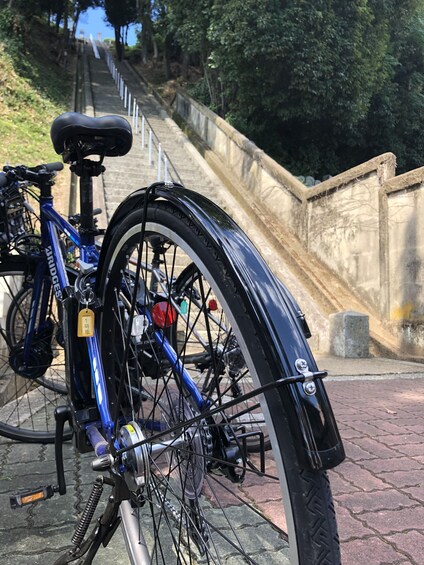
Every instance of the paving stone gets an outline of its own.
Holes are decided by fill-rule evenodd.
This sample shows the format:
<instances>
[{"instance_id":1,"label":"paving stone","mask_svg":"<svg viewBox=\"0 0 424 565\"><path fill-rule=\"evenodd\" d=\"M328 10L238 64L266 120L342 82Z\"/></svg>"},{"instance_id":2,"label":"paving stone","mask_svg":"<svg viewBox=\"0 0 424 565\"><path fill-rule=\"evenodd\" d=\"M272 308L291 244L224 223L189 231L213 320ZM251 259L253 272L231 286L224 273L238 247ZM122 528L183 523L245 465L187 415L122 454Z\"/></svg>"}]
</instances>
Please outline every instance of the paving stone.
<instances>
[{"instance_id":1,"label":"paving stone","mask_svg":"<svg viewBox=\"0 0 424 565\"><path fill-rule=\"evenodd\" d=\"M360 518L370 527L374 528L384 535L396 532L403 532L410 529L424 530L424 506L416 506L412 512L410 508L395 510L386 510L374 512L368 512L361 514Z\"/></svg>"},{"instance_id":2,"label":"paving stone","mask_svg":"<svg viewBox=\"0 0 424 565\"><path fill-rule=\"evenodd\" d=\"M8 469L6 473L5 471L0 476L0 494L5 494L12 491L16 492L21 489L36 488L41 485L56 483L56 473L49 472L49 469L45 469L44 473L40 472L37 476L29 474L18 474L19 470Z\"/></svg>"},{"instance_id":3,"label":"paving stone","mask_svg":"<svg viewBox=\"0 0 424 565\"><path fill-rule=\"evenodd\" d=\"M352 459L356 461L367 459L371 459L375 457L375 455L363 449L359 446L354 443L354 441L344 440L344 445L347 458Z\"/></svg>"},{"instance_id":4,"label":"paving stone","mask_svg":"<svg viewBox=\"0 0 424 565\"><path fill-rule=\"evenodd\" d=\"M403 446L417 443L417 436L414 434L407 433L409 434L405 433L401 435L378 435L373 438L380 443L384 443L387 446L392 448L397 449L399 445Z\"/></svg>"},{"instance_id":5,"label":"paving stone","mask_svg":"<svg viewBox=\"0 0 424 565\"><path fill-rule=\"evenodd\" d=\"M377 435L385 435L384 430L375 425L363 420L356 419L349 422L350 426L368 436L373 437ZM389 434L389 432L386 433Z\"/></svg>"},{"instance_id":6,"label":"paving stone","mask_svg":"<svg viewBox=\"0 0 424 565\"><path fill-rule=\"evenodd\" d=\"M286 518L283 506L281 501L271 501L261 502L257 501L256 504L260 511L281 529L285 532L287 532L287 525Z\"/></svg>"},{"instance_id":7,"label":"paving stone","mask_svg":"<svg viewBox=\"0 0 424 565\"><path fill-rule=\"evenodd\" d=\"M411 444L400 445L396 446L396 450L401 453L412 457L416 456L420 456L423 454L424 450L424 443L409 443ZM416 438L417 440L417 436L415 436Z\"/></svg>"},{"instance_id":8,"label":"paving stone","mask_svg":"<svg viewBox=\"0 0 424 565\"><path fill-rule=\"evenodd\" d=\"M283 549L277 552L272 552L268 551L264 553L250 555L251 558L255 560L259 565L289 565L290 561L288 551ZM226 561L226 565L240 565L240 556L235 556L233 557L229 557Z\"/></svg>"},{"instance_id":9,"label":"paving stone","mask_svg":"<svg viewBox=\"0 0 424 565\"><path fill-rule=\"evenodd\" d=\"M21 555L26 554L29 556L35 557L47 551L53 551L58 555L63 552L71 545L70 541L74 531L73 522L65 524L60 524L51 528L46 527L36 528L25 528L27 529L18 528L10 529L7 534L4 532L0 532L0 537L1 547L7 550L3 553L8 554L17 553ZM49 562L45 559L44 563Z\"/></svg>"},{"instance_id":10,"label":"paving stone","mask_svg":"<svg viewBox=\"0 0 424 565\"><path fill-rule=\"evenodd\" d=\"M22 476L35 477L35 481L39 481L39 476L44 476L46 472L51 473L56 473L56 467L54 461L45 462L43 461L33 461L29 462L16 462L3 469L0 475L0 485L2 480L6 480L9 478L17 475ZM64 460L64 465L65 473L71 474L75 469L75 459L69 458ZM31 482L30 478L28 482Z\"/></svg>"},{"instance_id":11,"label":"paving stone","mask_svg":"<svg viewBox=\"0 0 424 565\"><path fill-rule=\"evenodd\" d=\"M342 439L345 440L350 440L355 438L359 438L363 437L363 433L349 426L344 426L340 427L340 431ZM341 417L337 417L337 422L343 421L342 416Z\"/></svg>"},{"instance_id":12,"label":"paving stone","mask_svg":"<svg viewBox=\"0 0 424 565\"><path fill-rule=\"evenodd\" d=\"M330 480L333 496L360 491L360 489L356 486L339 475L337 471L330 471L329 476L330 476Z\"/></svg>"},{"instance_id":13,"label":"paving stone","mask_svg":"<svg viewBox=\"0 0 424 565\"><path fill-rule=\"evenodd\" d=\"M368 437L363 437L361 438L356 438L352 439L353 443L371 454L375 457L382 458L390 458L397 457L398 453L397 449L393 449L389 447L382 441Z\"/></svg>"},{"instance_id":14,"label":"paving stone","mask_svg":"<svg viewBox=\"0 0 424 565\"><path fill-rule=\"evenodd\" d=\"M378 565L399 563L399 554L390 544L383 541L375 536L370 537L348 541L342 544L341 555L343 564L362 565Z\"/></svg>"},{"instance_id":15,"label":"paving stone","mask_svg":"<svg viewBox=\"0 0 424 565\"><path fill-rule=\"evenodd\" d=\"M337 470L340 475L346 480L351 482L359 488L365 491L378 490L390 488L390 486L379 478L375 476L367 470L360 467L359 465L352 462L346 461L339 466Z\"/></svg>"},{"instance_id":16,"label":"paving stone","mask_svg":"<svg viewBox=\"0 0 424 565\"><path fill-rule=\"evenodd\" d=\"M407 430L419 435L424 435L424 423L420 423L420 424L413 425L409 425L405 426Z\"/></svg>"},{"instance_id":17,"label":"paving stone","mask_svg":"<svg viewBox=\"0 0 424 565\"><path fill-rule=\"evenodd\" d=\"M397 548L404 552L414 560L418 565L423 563L424 549L424 535L420 532L415 531L411 531L411 532L394 534L386 537L391 542L395 544Z\"/></svg>"},{"instance_id":18,"label":"paving stone","mask_svg":"<svg viewBox=\"0 0 424 565\"><path fill-rule=\"evenodd\" d=\"M361 538L368 537L374 534L373 530L364 525L360 520L354 517L344 508L337 504L336 505L336 514L340 539L343 542L355 538Z\"/></svg>"},{"instance_id":19,"label":"paving stone","mask_svg":"<svg viewBox=\"0 0 424 565\"><path fill-rule=\"evenodd\" d=\"M414 487L407 487L402 489L402 491L407 493L414 498L424 503L424 483L423 483L418 486Z\"/></svg>"},{"instance_id":20,"label":"paving stone","mask_svg":"<svg viewBox=\"0 0 424 565\"><path fill-rule=\"evenodd\" d=\"M414 486L418 486L424 483L424 471L422 468L418 470L402 471L389 472L381 473L379 476L389 483L391 483L395 487L400 488Z\"/></svg>"},{"instance_id":21,"label":"paving stone","mask_svg":"<svg viewBox=\"0 0 424 565\"><path fill-rule=\"evenodd\" d=\"M379 475L384 473L396 471L420 470L424 471L424 465L419 461L411 458L401 457L396 458L376 459L365 461L361 461L361 465L371 471ZM382 477L387 479L386 474Z\"/></svg>"},{"instance_id":22,"label":"paving stone","mask_svg":"<svg viewBox=\"0 0 424 565\"><path fill-rule=\"evenodd\" d=\"M225 487L214 480L209 479L205 485L204 490L205 494L211 502L214 507L218 506L218 502L224 508L236 505L240 505L243 503L237 500L234 496L245 497L240 485L233 484L229 481L225 481L227 487Z\"/></svg>"},{"instance_id":23,"label":"paving stone","mask_svg":"<svg viewBox=\"0 0 424 565\"><path fill-rule=\"evenodd\" d=\"M417 507L417 501L412 499L407 495L400 492L394 489L368 492L361 492L360 496L356 493L352 494L342 494L337 497L337 501L354 513L358 513L382 510L394 509L393 510L404 507Z\"/></svg>"},{"instance_id":24,"label":"paving stone","mask_svg":"<svg viewBox=\"0 0 424 565\"><path fill-rule=\"evenodd\" d=\"M385 420L380 419L372 422L374 427L375 426L382 432L393 435L405 435L405 427L402 427L392 422ZM414 431L411 427L407 427L407 430Z\"/></svg>"},{"instance_id":25,"label":"paving stone","mask_svg":"<svg viewBox=\"0 0 424 565\"><path fill-rule=\"evenodd\" d=\"M9 455L8 460L9 465L14 465L17 463L21 464L22 463L24 464L41 461L43 452L43 446L35 444L28 444L22 443L18 449L14 449Z\"/></svg>"},{"instance_id":26,"label":"paving stone","mask_svg":"<svg viewBox=\"0 0 424 565\"><path fill-rule=\"evenodd\" d=\"M263 502L281 499L281 489L279 483L274 482L262 485L248 486L242 489L246 492L254 499L258 502Z\"/></svg>"}]
</instances>

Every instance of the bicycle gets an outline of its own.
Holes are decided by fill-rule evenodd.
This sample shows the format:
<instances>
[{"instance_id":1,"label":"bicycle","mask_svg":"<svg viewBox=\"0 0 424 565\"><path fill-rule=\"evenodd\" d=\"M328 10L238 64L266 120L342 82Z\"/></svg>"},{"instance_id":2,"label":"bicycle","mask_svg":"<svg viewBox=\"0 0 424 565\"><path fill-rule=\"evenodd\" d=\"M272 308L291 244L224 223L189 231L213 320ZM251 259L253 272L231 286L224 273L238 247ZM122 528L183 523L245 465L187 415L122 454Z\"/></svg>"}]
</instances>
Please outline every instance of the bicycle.
<instances>
[{"instance_id":1,"label":"bicycle","mask_svg":"<svg viewBox=\"0 0 424 565\"><path fill-rule=\"evenodd\" d=\"M16 508L66 492L61 449L67 421L71 423L74 445L82 452L94 450L93 470L100 473L75 531L71 549L55 563L91 563L101 544L106 546L120 523L131 563L238 563L285 562L308 564L340 562L336 522L326 470L344 460L343 448L322 379L327 374L318 370L306 341L307 329L302 314L284 286L274 277L254 247L233 221L213 203L177 184L157 183L133 193L118 208L105 232L100 255L94 241L99 232L93 223L92 177L104 171L103 158L127 154L132 144L132 131L125 119L115 116L92 118L68 112L55 120L50 131L55 150L80 178L81 211L79 229L75 230L54 211L51 194L51 175L45 167L20 176L40 186L41 253L35 278L47 272L56 298L66 360L67 405L56 408L55 446L58 483L19 493L10 500ZM274 514L248 493L263 482L264 488L281 487L283 504ZM64 233L79 250L78 269L70 280L59 235ZM112 489L105 509L88 538L87 533L104 487ZM40 293L31 292L31 313L39 310ZM27 326L24 340L34 338Z\"/></svg>"}]
</instances>

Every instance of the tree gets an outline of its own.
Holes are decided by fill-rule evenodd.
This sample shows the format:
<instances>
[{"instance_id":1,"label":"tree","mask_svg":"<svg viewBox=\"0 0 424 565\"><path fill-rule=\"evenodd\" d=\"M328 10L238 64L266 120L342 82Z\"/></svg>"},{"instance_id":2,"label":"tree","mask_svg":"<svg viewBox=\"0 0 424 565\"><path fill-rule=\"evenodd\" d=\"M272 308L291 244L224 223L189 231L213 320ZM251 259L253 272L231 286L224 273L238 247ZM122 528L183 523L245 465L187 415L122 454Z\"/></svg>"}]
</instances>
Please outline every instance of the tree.
<instances>
[{"instance_id":1,"label":"tree","mask_svg":"<svg viewBox=\"0 0 424 565\"><path fill-rule=\"evenodd\" d=\"M72 33L71 32L72 37L75 37L80 15L86 11L91 8L100 7L102 4L102 0L73 0L72 4L72 18L73 22Z\"/></svg>"},{"instance_id":2,"label":"tree","mask_svg":"<svg viewBox=\"0 0 424 565\"><path fill-rule=\"evenodd\" d=\"M366 125L366 146L374 155L386 151L393 151L397 156L398 170L402 172L422 165L424 152L424 130L422 123L424 112L424 24L423 3L418 0L408 0L399 5L395 1L386 3L386 15L390 32L390 46L386 54L386 65L389 70L388 77L374 97Z\"/></svg>"},{"instance_id":3,"label":"tree","mask_svg":"<svg viewBox=\"0 0 424 565\"><path fill-rule=\"evenodd\" d=\"M190 57L197 56L200 60L203 75L209 95L211 105L216 110L218 105L217 98L217 80L216 73L210 64L209 58L211 50L208 34L209 26L213 24L213 0L198 0L193 3L188 3L184 0L172 0L168 5L167 13L168 41L170 36L174 37L181 48L184 66L187 66Z\"/></svg>"},{"instance_id":4,"label":"tree","mask_svg":"<svg viewBox=\"0 0 424 565\"><path fill-rule=\"evenodd\" d=\"M138 20L141 24L141 33L140 38L143 63L147 63L149 47L153 48L154 55L154 59L158 59L158 47L155 36L152 18L152 13L154 9L154 2L151 0L137 0L137 8ZM164 7L163 3L159 2L157 7L160 11Z\"/></svg>"},{"instance_id":5,"label":"tree","mask_svg":"<svg viewBox=\"0 0 424 565\"><path fill-rule=\"evenodd\" d=\"M104 5L106 16L106 20L111 24L114 29L115 35L115 47L118 59L118 60L122 60L123 54L123 50L122 29L129 25L137 20L137 4L136 0L121 0L118 2L115 0L104 0Z\"/></svg>"},{"instance_id":6,"label":"tree","mask_svg":"<svg viewBox=\"0 0 424 565\"><path fill-rule=\"evenodd\" d=\"M233 124L255 140L260 146L277 157L296 173L304 172L316 174L335 171L340 165L339 146L354 147L360 140L358 127L368 114L372 98L386 74L384 60L388 39L385 25L376 18L366 0L317 0L304 2L268 0L216 0L214 4L214 17L208 33L212 46L211 60L218 69L228 108L226 116Z\"/></svg>"}]
</instances>

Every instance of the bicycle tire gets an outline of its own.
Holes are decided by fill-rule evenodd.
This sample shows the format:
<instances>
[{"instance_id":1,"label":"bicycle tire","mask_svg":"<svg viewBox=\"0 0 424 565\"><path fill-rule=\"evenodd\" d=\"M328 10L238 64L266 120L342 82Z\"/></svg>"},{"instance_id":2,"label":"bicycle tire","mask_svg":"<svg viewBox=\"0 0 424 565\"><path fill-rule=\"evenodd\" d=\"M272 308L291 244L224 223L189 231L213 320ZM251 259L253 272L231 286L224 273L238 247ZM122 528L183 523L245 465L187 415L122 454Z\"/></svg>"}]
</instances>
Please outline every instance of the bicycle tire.
<instances>
[{"instance_id":1,"label":"bicycle tire","mask_svg":"<svg viewBox=\"0 0 424 565\"><path fill-rule=\"evenodd\" d=\"M60 330L55 311L55 302L52 296L49 302L49 331L44 335L39 335L37 346L31 351L33 363L29 368L26 376L19 374L20 344L27 321L33 283L33 279L28 274L28 264L23 258L12 256L5 259L0 266L0 287L2 310L2 319L0 337L0 369L2 389L0 412L0 434L13 440L34 443L55 443L55 428L54 411L57 406L66 404L66 391L63 350L56 339ZM65 432L65 439L71 438L71 432L68 428Z\"/></svg>"},{"instance_id":2,"label":"bicycle tire","mask_svg":"<svg viewBox=\"0 0 424 565\"><path fill-rule=\"evenodd\" d=\"M131 258L137 256L146 266L154 237L162 240L164 268L168 279L161 289L168 313L176 300L169 289L178 268L175 261L177 247L186 263L194 262L208 281L228 318L256 386L264 383L272 368L242 296L237 294L234 276L217 249L211 247L205 234L189 217L166 201L156 201L148 205L143 243L140 241L142 230L140 210L135 211L124 218L111 233L103 262L99 291L103 301L99 330L101 349L108 386L110 409L123 423L117 433L127 450L125 479L133 493L132 505L121 504L124 535L130 557L142 543L146 543L152 560L159 563L184 562L197 556L207 562L240 563L241 558L251 563L297 563L304 565L340 563L339 541L330 487L326 472L305 470L299 461L281 395L273 392L260 397L272 443L272 452L267 453L267 475L257 471L259 456L251 455L248 460L254 468L246 469L247 459L241 443L223 411L218 416L208 417L208 410L198 414L192 392L185 389L180 376L159 346L152 346L152 336L134 329L134 319L130 331L131 311L129 304L134 295L135 313L152 309L155 302L149 294L149 271L142 266L138 281ZM134 442L133 431L157 449L169 429L172 433L164 453L156 457L151 453L130 449ZM278 482L281 488L283 502L281 506L275 493L264 501L260 494L252 505L252 492L276 487ZM121 385L121 370L125 357L125 339L130 343L124 379ZM138 533L150 518L151 528L142 541ZM224 440L237 452L239 459L232 459ZM213 398L206 398L214 408L221 405ZM184 365L184 351L178 353L178 361ZM152 418L161 417L156 432ZM148 356L155 358L152 366L147 363ZM140 461L145 479L140 479ZM173 449L174 436L180 443ZM244 482L230 480L241 478L245 473ZM164 258L171 252L172 262Z\"/></svg>"}]
</instances>

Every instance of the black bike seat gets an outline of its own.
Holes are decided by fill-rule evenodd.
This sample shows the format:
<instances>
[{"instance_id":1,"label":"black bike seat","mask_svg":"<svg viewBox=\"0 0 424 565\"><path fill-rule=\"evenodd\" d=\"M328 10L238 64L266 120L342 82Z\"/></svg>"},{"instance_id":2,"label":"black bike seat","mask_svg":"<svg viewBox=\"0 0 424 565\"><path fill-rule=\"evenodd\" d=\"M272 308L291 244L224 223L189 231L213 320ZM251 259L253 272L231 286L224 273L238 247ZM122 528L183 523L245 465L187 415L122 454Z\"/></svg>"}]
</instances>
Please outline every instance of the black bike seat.
<instances>
[{"instance_id":1,"label":"black bike seat","mask_svg":"<svg viewBox=\"0 0 424 565\"><path fill-rule=\"evenodd\" d=\"M132 145L132 128L125 118L118 116L91 117L75 112L67 112L56 118L51 127L51 137L55 151L62 156L64 163L72 163L89 155L114 156L121 156L127 154Z\"/></svg>"}]
</instances>

